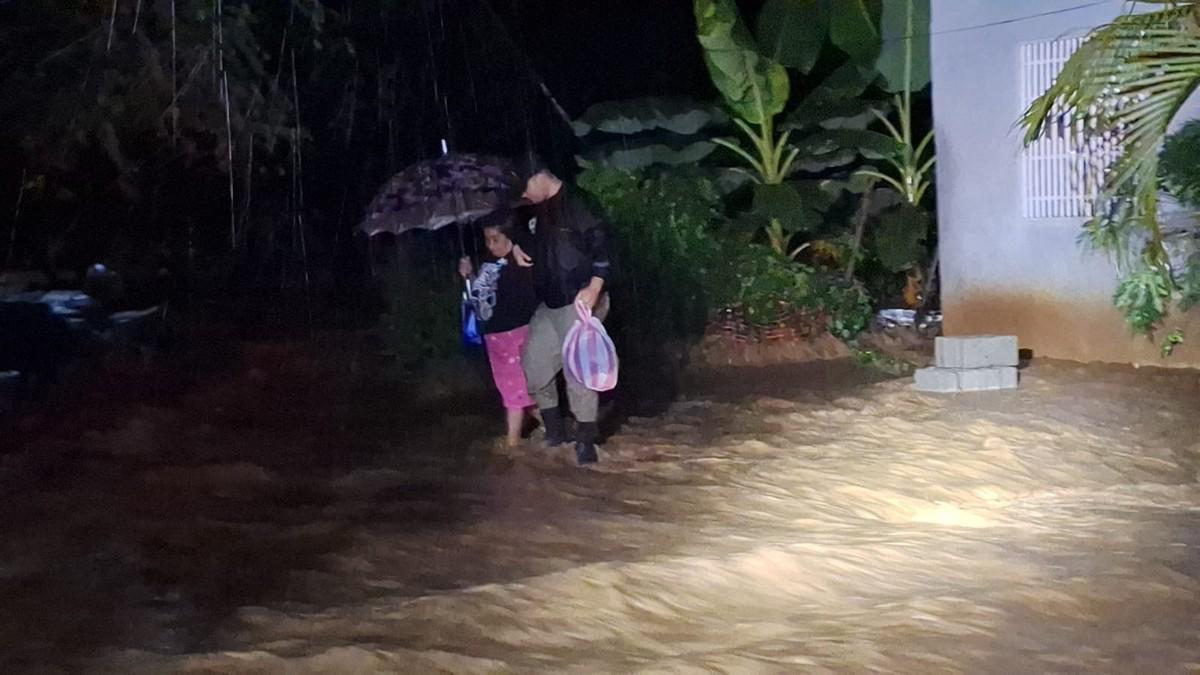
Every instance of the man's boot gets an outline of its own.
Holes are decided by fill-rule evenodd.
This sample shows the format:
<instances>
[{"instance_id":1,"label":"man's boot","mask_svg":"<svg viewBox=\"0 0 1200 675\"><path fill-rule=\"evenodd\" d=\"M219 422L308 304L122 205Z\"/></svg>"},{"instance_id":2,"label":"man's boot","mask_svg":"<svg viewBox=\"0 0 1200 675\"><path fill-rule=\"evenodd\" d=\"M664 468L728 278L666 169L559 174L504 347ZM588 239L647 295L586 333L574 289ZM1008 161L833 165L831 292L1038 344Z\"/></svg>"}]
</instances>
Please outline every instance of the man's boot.
<instances>
[{"instance_id":1,"label":"man's boot","mask_svg":"<svg viewBox=\"0 0 1200 675\"><path fill-rule=\"evenodd\" d=\"M576 442L576 457L578 465L584 465L598 462L598 455L595 447L595 443L597 436L597 424L594 422L580 422L577 427Z\"/></svg>"},{"instance_id":2,"label":"man's boot","mask_svg":"<svg viewBox=\"0 0 1200 675\"><path fill-rule=\"evenodd\" d=\"M559 408L555 407L540 410L545 431L544 441L546 446L552 448L565 444L569 440L567 436L562 415Z\"/></svg>"}]
</instances>

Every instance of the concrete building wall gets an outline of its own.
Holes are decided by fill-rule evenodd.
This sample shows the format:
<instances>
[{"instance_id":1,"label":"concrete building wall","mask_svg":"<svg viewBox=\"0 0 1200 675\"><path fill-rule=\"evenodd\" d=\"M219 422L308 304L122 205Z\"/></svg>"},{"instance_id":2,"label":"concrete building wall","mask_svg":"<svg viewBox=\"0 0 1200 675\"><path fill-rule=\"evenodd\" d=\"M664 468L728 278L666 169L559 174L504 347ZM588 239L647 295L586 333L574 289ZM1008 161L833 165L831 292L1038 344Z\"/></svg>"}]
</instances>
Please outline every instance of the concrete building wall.
<instances>
[{"instance_id":1,"label":"concrete building wall","mask_svg":"<svg viewBox=\"0 0 1200 675\"><path fill-rule=\"evenodd\" d=\"M1016 333L1023 349L1030 349L1039 357L1179 366L1200 366L1200 310L1172 318L1169 326L1187 329L1190 340L1168 360L1162 360L1156 343L1142 336L1134 336L1110 301L1117 283L1115 269L1103 255L1087 252L1077 242L1083 219L1026 219L1023 215L1021 132L1017 123L1023 111L1020 46L1028 42L1078 36L1128 10L1125 0L1112 0L1080 8L1077 0L932 0L933 99L938 158L937 185L941 254L942 295L946 334ZM1181 118L1197 117L1198 107L1193 105Z\"/></svg>"}]
</instances>

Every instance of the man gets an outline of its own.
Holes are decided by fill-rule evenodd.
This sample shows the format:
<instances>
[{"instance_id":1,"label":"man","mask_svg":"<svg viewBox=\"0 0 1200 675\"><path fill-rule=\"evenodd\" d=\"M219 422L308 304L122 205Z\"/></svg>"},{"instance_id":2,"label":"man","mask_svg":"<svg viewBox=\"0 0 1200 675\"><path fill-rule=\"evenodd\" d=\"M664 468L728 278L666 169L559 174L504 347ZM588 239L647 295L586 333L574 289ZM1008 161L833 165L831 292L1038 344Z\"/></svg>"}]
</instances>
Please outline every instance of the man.
<instances>
[{"instance_id":1,"label":"man","mask_svg":"<svg viewBox=\"0 0 1200 675\"><path fill-rule=\"evenodd\" d=\"M530 236L524 238L523 252L532 258L535 283L540 304L531 321L528 339L522 357L527 383L543 417L547 445L553 448L568 441L558 401L557 376L563 369L562 345L567 333L578 317L574 304L578 300L594 311L601 302L610 273L607 224L545 166L533 159L524 169L525 185L521 203L529 205L527 219ZM580 465L598 462L596 449L598 394L567 376L567 391L571 412L577 421L576 458Z\"/></svg>"}]
</instances>

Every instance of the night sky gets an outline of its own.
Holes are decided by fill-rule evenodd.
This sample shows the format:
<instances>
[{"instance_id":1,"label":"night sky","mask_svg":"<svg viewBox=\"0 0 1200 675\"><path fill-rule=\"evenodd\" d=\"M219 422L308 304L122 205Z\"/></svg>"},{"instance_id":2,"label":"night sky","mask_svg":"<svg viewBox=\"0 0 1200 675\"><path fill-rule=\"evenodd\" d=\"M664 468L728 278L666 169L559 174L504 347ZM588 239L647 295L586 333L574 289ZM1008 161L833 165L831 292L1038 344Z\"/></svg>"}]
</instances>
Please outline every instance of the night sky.
<instances>
[{"instance_id":1,"label":"night sky","mask_svg":"<svg viewBox=\"0 0 1200 675\"><path fill-rule=\"evenodd\" d=\"M516 37L536 64L552 91L571 115L578 115L589 105L602 101L650 95L687 95L708 97L717 95L708 78L696 38L691 0L589 0L566 2L559 0L492 0L507 21L515 14Z\"/></svg>"},{"instance_id":2,"label":"night sky","mask_svg":"<svg viewBox=\"0 0 1200 675\"><path fill-rule=\"evenodd\" d=\"M695 25L691 0L573 0L425 0L408 5L393 20L385 39L400 56L399 89L405 93L397 113L404 139L395 152L399 165L439 152L440 138L448 138L452 150L512 155L531 147L569 170L576 140L536 85L539 77L572 119L595 103L651 95L712 99L718 96L709 79L695 35Z\"/></svg>"},{"instance_id":3,"label":"night sky","mask_svg":"<svg viewBox=\"0 0 1200 675\"><path fill-rule=\"evenodd\" d=\"M576 118L594 103L645 96L689 96L707 101L718 97L706 70L696 37L692 0L427 0L394 30L406 63L402 77L415 98L404 104L403 116L412 140L399 152L411 160L437 152L441 136L450 138L451 150L517 154L530 146L566 170L572 169L575 139L534 84L539 76L570 117ZM747 18L753 17L762 0L739 2Z\"/></svg>"}]
</instances>

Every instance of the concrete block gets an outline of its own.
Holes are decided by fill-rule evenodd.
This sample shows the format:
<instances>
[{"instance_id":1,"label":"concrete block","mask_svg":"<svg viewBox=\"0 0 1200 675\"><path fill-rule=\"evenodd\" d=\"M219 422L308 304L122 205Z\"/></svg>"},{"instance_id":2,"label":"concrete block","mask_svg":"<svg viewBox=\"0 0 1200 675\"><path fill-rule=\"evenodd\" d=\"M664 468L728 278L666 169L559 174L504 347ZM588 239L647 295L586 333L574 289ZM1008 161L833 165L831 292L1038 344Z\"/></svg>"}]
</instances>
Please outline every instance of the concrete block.
<instances>
[{"instance_id":1,"label":"concrete block","mask_svg":"<svg viewBox=\"0 0 1200 675\"><path fill-rule=\"evenodd\" d=\"M916 390L935 393L954 393L960 391L957 371L950 369L931 367L916 370L914 377Z\"/></svg>"},{"instance_id":2,"label":"concrete block","mask_svg":"<svg viewBox=\"0 0 1200 675\"><path fill-rule=\"evenodd\" d=\"M936 337L935 344L936 367L955 368L965 369L999 367L1016 367L1020 361L1017 336L965 336L963 337Z\"/></svg>"},{"instance_id":3,"label":"concrete block","mask_svg":"<svg viewBox=\"0 0 1200 675\"><path fill-rule=\"evenodd\" d=\"M915 375L915 388L920 391L935 393L952 393L1014 389L1018 387L1018 375L1016 367L1000 367L961 369L932 367L918 370Z\"/></svg>"},{"instance_id":4,"label":"concrete block","mask_svg":"<svg viewBox=\"0 0 1200 675\"><path fill-rule=\"evenodd\" d=\"M1018 380L1016 367L1005 366L1004 367L974 368L957 370L959 391L984 391L1017 388Z\"/></svg>"}]
</instances>

